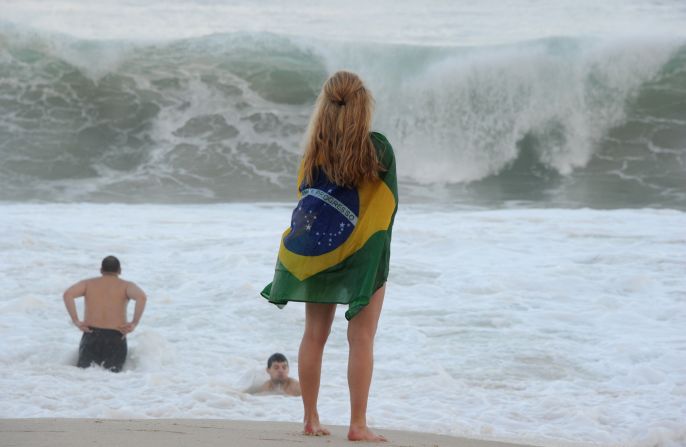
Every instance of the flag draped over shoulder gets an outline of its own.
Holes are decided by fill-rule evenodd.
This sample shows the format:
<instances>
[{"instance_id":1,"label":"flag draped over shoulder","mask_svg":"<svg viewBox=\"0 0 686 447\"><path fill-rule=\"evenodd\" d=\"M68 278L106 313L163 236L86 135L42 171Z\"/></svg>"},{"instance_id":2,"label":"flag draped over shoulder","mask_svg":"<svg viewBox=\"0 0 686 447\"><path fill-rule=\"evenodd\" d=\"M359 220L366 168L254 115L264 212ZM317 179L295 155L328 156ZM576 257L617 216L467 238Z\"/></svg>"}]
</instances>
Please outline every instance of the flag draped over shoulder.
<instances>
[{"instance_id":1,"label":"flag draped over shoulder","mask_svg":"<svg viewBox=\"0 0 686 447\"><path fill-rule=\"evenodd\" d=\"M379 173L379 181L365 181L355 188L346 188L335 185L322 174L313 185L304 185L302 171L298 176L298 204L293 212L290 227L283 233L273 282L265 287L261 294L272 303L283 307L289 301L348 304L349 308L345 315L348 321L366 306L374 292L384 284L388 276L392 227L398 204L395 159L391 145L381 133L372 132L370 136L385 171Z\"/></svg>"}]
</instances>

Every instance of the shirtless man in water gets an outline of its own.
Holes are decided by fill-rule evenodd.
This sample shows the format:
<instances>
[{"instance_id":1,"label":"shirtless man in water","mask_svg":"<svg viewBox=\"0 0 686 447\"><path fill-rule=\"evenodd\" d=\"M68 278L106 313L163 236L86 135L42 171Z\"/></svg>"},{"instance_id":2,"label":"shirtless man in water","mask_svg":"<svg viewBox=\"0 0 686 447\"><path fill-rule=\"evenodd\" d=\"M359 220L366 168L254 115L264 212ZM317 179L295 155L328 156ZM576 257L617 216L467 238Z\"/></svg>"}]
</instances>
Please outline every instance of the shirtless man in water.
<instances>
[{"instance_id":1,"label":"shirtless man in water","mask_svg":"<svg viewBox=\"0 0 686 447\"><path fill-rule=\"evenodd\" d=\"M127 346L126 335L134 330L138 324L143 313L147 299L145 293L134 283L120 279L121 269L119 260L113 256L108 256L102 260L101 272L102 276L80 281L68 288L63 295L64 303L73 322L83 333L79 348L78 367L86 368L95 363L115 372L121 371L127 355ZM85 296L84 320L79 320L74 299ZM127 322L127 306L130 299L136 300L133 321Z\"/></svg>"},{"instance_id":2,"label":"shirtless man in water","mask_svg":"<svg viewBox=\"0 0 686 447\"><path fill-rule=\"evenodd\" d=\"M300 385L298 381L289 377L289 367L287 358L282 354L276 353L269 357L266 371L270 376L270 380L267 381L259 388L258 393L273 394L284 394L290 396L300 396L301 392Z\"/></svg>"}]
</instances>

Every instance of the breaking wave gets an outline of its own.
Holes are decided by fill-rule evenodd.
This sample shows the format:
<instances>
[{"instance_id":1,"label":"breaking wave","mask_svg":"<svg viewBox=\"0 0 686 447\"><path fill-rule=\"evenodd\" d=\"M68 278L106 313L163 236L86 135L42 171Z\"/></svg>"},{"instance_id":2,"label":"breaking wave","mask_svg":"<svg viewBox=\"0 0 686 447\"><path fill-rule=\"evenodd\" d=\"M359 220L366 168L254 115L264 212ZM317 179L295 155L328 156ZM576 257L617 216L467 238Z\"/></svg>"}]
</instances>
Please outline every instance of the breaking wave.
<instances>
[{"instance_id":1,"label":"breaking wave","mask_svg":"<svg viewBox=\"0 0 686 447\"><path fill-rule=\"evenodd\" d=\"M291 197L302 140L317 92L328 73L344 67L360 73L376 97L376 128L386 134L396 150L401 187L412 197L474 197L485 200L536 200L554 198L559 203L606 206L649 206L686 208L686 48L679 42L660 40L605 40L554 38L496 47L440 47L316 41L262 33L223 34L168 42L90 41L52 35L42 35L5 27L0 35L0 200L181 202L279 200Z\"/></svg>"}]
</instances>

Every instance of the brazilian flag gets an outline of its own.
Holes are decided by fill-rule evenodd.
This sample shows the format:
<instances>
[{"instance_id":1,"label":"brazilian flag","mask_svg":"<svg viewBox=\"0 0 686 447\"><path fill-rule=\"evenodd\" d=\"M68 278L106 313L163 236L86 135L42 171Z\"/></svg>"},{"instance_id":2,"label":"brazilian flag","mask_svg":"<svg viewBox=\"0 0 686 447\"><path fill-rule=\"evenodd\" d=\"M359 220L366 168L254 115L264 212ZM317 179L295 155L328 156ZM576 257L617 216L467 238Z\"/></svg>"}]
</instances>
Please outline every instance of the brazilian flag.
<instances>
[{"instance_id":1,"label":"brazilian flag","mask_svg":"<svg viewBox=\"0 0 686 447\"><path fill-rule=\"evenodd\" d=\"M345 315L349 321L366 306L374 292L384 284L388 276L392 228L398 204L395 158L391 145L382 134L373 132L369 135L377 151L377 155L385 170L379 174L380 181L365 181L355 188L348 188L335 185L322 174L310 185L304 184L302 170L298 176L298 203L292 214L290 226L282 236L273 282L265 287L260 295L282 308L289 301L347 304L349 308Z\"/></svg>"}]
</instances>

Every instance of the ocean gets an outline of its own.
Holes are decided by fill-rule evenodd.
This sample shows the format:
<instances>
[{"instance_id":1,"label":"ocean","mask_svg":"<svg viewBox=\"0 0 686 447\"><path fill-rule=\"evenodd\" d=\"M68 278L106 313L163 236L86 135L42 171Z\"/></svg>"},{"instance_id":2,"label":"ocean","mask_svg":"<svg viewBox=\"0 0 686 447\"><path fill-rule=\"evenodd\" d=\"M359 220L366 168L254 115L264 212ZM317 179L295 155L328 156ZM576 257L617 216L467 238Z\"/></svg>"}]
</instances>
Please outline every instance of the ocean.
<instances>
[{"instance_id":1,"label":"ocean","mask_svg":"<svg viewBox=\"0 0 686 447\"><path fill-rule=\"evenodd\" d=\"M0 7L0 338L0 417L201 418L301 421L300 399L246 394L244 390L265 378L266 357L278 350L287 355L297 373L297 351L304 320L303 306L294 302L280 311L258 295L271 278L280 234L289 223L304 132L320 85L336 69L359 72L375 96L375 128L387 136L396 152L400 191L387 296L379 330L369 415L372 426L526 442L672 447L686 444L686 157L686 6L680 1L472 2L456 1L298 2L130 1L85 2L4 2ZM130 357L122 374L73 367L79 338L62 305L61 292L74 281L97 274L99 260L110 253L121 257L124 277L136 281L151 297L141 325L129 339ZM341 307L325 356L320 412L324 423L347 424L346 339Z\"/></svg>"}]
</instances>

